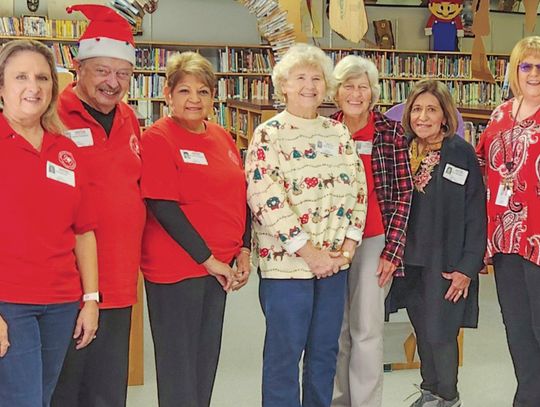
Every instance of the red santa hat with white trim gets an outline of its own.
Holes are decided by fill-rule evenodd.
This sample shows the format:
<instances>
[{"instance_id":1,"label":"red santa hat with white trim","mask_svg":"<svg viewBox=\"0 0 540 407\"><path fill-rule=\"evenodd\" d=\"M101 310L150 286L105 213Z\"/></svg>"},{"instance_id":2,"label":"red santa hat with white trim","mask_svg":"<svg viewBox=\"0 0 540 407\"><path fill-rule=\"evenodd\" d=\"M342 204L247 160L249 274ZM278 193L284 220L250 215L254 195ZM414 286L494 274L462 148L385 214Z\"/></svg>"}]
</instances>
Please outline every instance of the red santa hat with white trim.
<instances>
[{"instance_id":1,"label":"red santa hat with white trim","mask_svg":"<svg viewBox=\"0 0 540 407\"><path fill-rule=\"evenodd\" d=\"M89 21L89 25L79 40L79 48L76 60L83 60L95 57L110 57L122 59L127 61L134 65L135 63L135 45L131 27L128 22L111 8L103 5L91 4L83 4L79 5L74 5L66 8L67 12L79 11L83 13Z\"/></svg>"}]
</instances>

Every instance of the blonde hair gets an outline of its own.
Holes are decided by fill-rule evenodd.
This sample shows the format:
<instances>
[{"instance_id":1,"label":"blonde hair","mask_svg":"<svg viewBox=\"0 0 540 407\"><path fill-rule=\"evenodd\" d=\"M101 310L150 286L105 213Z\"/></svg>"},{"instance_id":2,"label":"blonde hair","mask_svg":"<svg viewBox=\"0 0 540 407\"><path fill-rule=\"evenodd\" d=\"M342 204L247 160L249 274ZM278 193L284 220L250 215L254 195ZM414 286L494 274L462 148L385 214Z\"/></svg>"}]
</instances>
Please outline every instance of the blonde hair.
<instances>
[{"instance_id":1,"label":"blonde hair","mask_svg":"<svg viewBox=\"0 0 540 407\"><path fill-rule=\"evenodd\" d=\"M335 81L332 74L333 68L333 63L330 57L323 51L319 48L315 46L302 43L298 43L293 46L286 52L278 63L274 66L272 74L272 80L274 87L274 91L278 99L285 102L285 96L282 91L282 84L286 81L291 70L299 66L310 66L320 68L323 74L325 82L325 88L326 96L333 96L335 89Z\"/></svg>"},{"instance_id":2,"label":"blonde hair","mask_svg":"<svg viewBox=\"0 0 540 407\"><path fill-rule=\"evenodd\" d=\"M339 61L336 65L333 72L334 79L336 80L336 90L345 82L351 79L357 78L366 73L371 90L371 99L369 108L371 111L377 102L378 102L381 90L379 83L379 77L377 68L373 62L363 57L355 55L348 55Z\"/></svg>"},{"instance_id":3,"label":"blonde hair","mask_svg":"<svg viewBox=\"0 0 540 407\"><path fill-rule=\"evenodd\" d=\"M511 53L509 64L509 83L513 94L517 96L523 94L519 83L518 74L519 64L528 56L540 57L540 36L531 36L522 39L515 45Z\"/></svg>"},{"instance_id":4,"label":"blonde hair","mask_svg":"<svg viewBox=\"0 0 540 407\"><path fill-rule=\"evenodd\" d=\"M13 40L4 44L0 51L0 88L3 88L5 83L5 68L9 60L18 53L23 52L33 52L42 55L45 59L50 69L52 81L52 96L48 107L41 117L41 125L46 131L54 133L62 133L65 128L58 116L57 109L57 101L59 93L59 86L54 57L51 51L44 45L38 41L30 40ZM1 100L3 105L4 100Z\"/></svg>"},{"instance_id":5,"label":"blonde hair","mask_svg":"<svg viewBox=\"0 0 540 407\"><path fill-rule=\"evenodd\" d=\"M446 122L445 124L447 129L444 132L444 137L452 137L457 130L458 126L457 109L454 101L447 87L444 83L434 79L425 79L416 83L415 85L409 94L405 106L402 119L402 126L407 134L414 134L410 122L411 110L416 100L421 94L428 93L436 97L441 107Z\"/></svg>"},{"instance_id":6,"label":"blonde hair","mask_svg":"<svg viewBox=\"0 0 540 407\"><path fill-rule=\"evenodd\" d=\"M206 58L195 52L189 51L175 54L168 59L166 67L166 83L171 92L182 78L188 75L192 75L199 79L203 83L211 89L212 93L214 92L216 84L216 77L212 65Z\"/></svg>"}]
</instances>

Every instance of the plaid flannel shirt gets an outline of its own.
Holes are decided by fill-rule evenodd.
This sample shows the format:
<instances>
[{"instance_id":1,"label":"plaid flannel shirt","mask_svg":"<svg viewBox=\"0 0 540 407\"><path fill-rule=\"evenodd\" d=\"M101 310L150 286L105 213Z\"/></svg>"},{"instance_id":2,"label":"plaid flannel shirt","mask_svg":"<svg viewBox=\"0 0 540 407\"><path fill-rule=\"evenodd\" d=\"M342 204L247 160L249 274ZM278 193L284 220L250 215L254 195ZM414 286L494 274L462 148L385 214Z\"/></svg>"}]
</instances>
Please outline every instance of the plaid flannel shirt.
<instances>
[{"instance_id":1,"label":"plaid flannel shirt","mask_svg":"<svg viewBox=\"0 0 540 407\"><path fill-rule=\"evenodd\" d=\"M407 224L412 200L413 184L409 161L408 142L400 123L391 120L376 110L374 116L375 131L371 161L375 189L383 219L385 231L385 247L382 253L381 257L391 262L397 266L394 276L403 276L403 270L402 258L403 258ZM340 110L331 117L337 120L343 122L343 114Z\"/></svg>"}]
</instances>

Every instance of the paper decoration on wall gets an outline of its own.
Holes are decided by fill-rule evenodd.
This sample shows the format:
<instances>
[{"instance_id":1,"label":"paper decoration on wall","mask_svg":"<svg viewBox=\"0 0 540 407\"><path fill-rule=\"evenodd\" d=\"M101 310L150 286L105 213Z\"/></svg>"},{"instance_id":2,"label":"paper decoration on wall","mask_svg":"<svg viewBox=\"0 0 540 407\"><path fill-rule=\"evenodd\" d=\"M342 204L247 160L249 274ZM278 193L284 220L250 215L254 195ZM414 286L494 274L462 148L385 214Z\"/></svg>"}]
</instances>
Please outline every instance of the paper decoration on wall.
<instances>
[{"instance_id":1,"label":"paper decoration on wall","mask_svg":"<svg viewBox=\"0 0 540 407\"><path fill-rule=\"evenodd\" d=\"M393 49L395 46L391 20L377 20L373 21L375 36L376 43L378 47L385 49Z\"/></svg>"},{"instance_id":2,"label":"paper decoration on wall","mask_svg":"<svg viewBox=\"0 0 540 407\"><path fill-rule=\"evenodd\" d=\"M300 5L301 23L301 29L308 37L317 38L323 38L323 0L302 0Z\"/></svg>"},{"instance_id":3,"label":"paper decoration on wall","mask_svg":"<svg viewBox=\"0 0 540 407\"><path fill-rule=\"evenodd\" d=\"M39 0L27 0L27 7L31 12L35 12L38 10L39 6Z\"/></svg>"},{"instance_id":4,"label":"paper decoration on wall","mask_svg":"<svg viewBox=\"0 0 540 407\"><path fill-rule=\"evenodd\" d=\"M495 82L494 78L489 68L487 57L483 41L483 36L489 35L490 31L489 14L489 0L474 0L473 5L473 9L475 12L472 28L475 37L473 42L471 64L472 77L476 79L483 80L491 83Z\"/></svg>"},{"instance_id":5,"label":"paper decoration on wall","mask_svg":"<svg viewBox=\"0 0 540 407\"><path fill-rule=\"evenodd\" d=\"M529 33L533 32L535 28L538 7L540 0L523 0L525 8L525 31Z\"/></svg>"},{"instance_id":6,"label":"paper decoration on wall","mask_svg":"<svg viewBox=\"0 0 540 407\"><path fill-rule=\"evenodd\" d=\"M330 0L329 18L330 26L332 29L348 40L352 42L358 43L362 40L368 29L368 24L367 17L363 0Z\"/></svg>"},{"instance_id":7,"label":"paper decoration on wall","mask_svg":"<svg viewBox=\"0 0 540 407\"><path fill-rule=\"evenodd\" d=\"M461 17L461 13L463 8L463 0L429 0L428 7L431 13L425 28L425 35L429 36L433 35L433 50L438 51L454 51L458 50L457 43L457 37L463 37L464 33Z\"/></svg>"},{"instance_id":8,"label":"paper decoration on wall","mask_svg":"<svg viewBox=\"0 0 540 407\"><path fill-rule=\"evenodd\" d=\"M260 34L270 43L276 60L277 60L295 43L296 39L294 26L287 19L287 12L280 7L277 0L236 0L247 8L250 13L256 16Z\"/></svg>"},{"instance_id":9,"label":"paper decoration on wall","mask_svg":"<svg viewBox=\"0 0 540 407\"><path fill-rule=\"evenodd\" d=\"M286 12L286 17L288 22L293 25L296 39L296 42L307 42L308 40L306 34L302 29L302 22L301 5L302 1L296 0L278 0L278 5L280 9Z\"/></svg>"}]
</instances>

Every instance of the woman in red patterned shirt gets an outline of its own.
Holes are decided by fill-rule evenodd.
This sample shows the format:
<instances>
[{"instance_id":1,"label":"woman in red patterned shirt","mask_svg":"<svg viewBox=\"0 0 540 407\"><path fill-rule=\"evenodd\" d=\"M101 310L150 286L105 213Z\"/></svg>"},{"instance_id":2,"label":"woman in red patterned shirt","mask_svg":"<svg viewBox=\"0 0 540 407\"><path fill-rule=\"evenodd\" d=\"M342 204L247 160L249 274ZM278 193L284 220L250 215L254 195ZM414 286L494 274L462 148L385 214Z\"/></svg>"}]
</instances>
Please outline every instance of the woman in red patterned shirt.
<instances>
[{"instance_id":1,"label":"woman in red patterned shirt","mask_svg":"<svg viewBox=\"0 0 540 407\"><path fill-rule=\"evenodd\" d=\"M348 299L340 339L333 407L378 407L382 405L384 301L394 273L402 273L402 258L404 249L405 235L413 188L408 156L408 144L400 124L387 118L372 107L377 103L380 93L377 69L373 62L358 56L351 55L342 59L335 67L334 72L338 85L335 101L341 110L333 117L347 126L356 144L356 151L365 168L368 193L368 208L363 241L355 253L348 276ZM349 376L349 371L354 371L355 375Z\"/></svg>"},{"instance_id":2,"label":"woman in red patterned shirt","mask_svg":"<svg viewBox=\"0 0 540 407\"><path fill-rule=\"evenodd\" d=\"M484 168L487 181L488 239L487 258L494 266L498 296L506 329L508 343L513 362L518 385L513 407L540 406L540 218L537 214L540 206L540 37L535 36L522 39L515 45L510 58L510 86L515 97L495 109L477 148L477 154Z\"/></svg>"}]
</instances>

